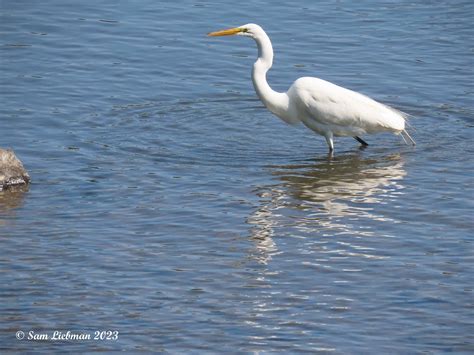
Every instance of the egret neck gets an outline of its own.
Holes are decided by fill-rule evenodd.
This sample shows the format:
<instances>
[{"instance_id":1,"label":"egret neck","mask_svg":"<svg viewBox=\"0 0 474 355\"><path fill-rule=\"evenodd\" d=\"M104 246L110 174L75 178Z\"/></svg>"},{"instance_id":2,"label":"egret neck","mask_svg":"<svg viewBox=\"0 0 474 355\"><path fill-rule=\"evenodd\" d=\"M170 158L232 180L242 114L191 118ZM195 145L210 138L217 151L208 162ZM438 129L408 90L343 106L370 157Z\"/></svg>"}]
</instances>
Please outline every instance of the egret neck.
<instances>
[{"instance_id":1,"label":"egret neck","mask_svg":"<svg viewBox=\"0 0 474 355\"><path fill-rule=\"evenodd\" d=\"M254 63L252 73L252 79L255 90L260 99L269 110L278 116L281 116L288 112L289 106L289 98L287 94L274 91L269 85L266 78L267 71L272 67L273 59L273 50L271 42L268 36L264 33L261 35L254 38L257 44L258 50L258 60Z\"/></svg>"}]
</instances>

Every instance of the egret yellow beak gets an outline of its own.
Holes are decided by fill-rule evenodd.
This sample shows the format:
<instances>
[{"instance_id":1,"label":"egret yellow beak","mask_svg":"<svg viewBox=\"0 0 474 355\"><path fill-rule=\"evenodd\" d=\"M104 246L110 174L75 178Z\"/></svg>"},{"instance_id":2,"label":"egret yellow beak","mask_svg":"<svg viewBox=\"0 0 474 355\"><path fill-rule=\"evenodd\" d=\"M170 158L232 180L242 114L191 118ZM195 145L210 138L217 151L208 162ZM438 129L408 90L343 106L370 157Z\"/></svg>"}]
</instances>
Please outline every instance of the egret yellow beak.
<instances>
[{"instance_id":1,"label":"egret yellow beak","mask_svg":"<svg viewBox=\"0 0 474 355\"><path fill-rule=\"evenodd\" d=\"M242 28L235 27L237 28L232 28L214 32L211 32L206 35L211 36L223 36L234 35L240 32L242 32L245 30Z\"/></svg>"}]
</instances>

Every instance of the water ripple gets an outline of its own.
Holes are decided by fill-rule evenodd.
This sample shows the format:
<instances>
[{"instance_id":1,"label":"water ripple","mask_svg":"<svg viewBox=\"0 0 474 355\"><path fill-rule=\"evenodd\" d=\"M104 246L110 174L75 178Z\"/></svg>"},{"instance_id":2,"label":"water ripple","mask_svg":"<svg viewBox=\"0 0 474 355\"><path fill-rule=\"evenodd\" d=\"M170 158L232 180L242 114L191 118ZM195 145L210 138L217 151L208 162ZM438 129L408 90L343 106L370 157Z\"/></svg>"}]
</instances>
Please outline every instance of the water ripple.
<instances>
[{"instance_id":1,"label":"water ripple","mask_svg":"<svg viewBox=\"0 0 474 355\"><path fill-rule=\"evenodd\" d=\"M0 192L0 282L3 296L0 308L0 352L84 352L105 351L193 353L212 352L296 352L373 353L472 352L472 237L473 139L472 37L472 2L463 0L430 2L360 2L342 1L281 3L224 1L217 7L205 1L141 2L82 1L71 4L55 0L46 4L2 1L0 52L0 128L3 146L14 148L33 178L29 188ZM257 51L246 38L206 38L206 32L251 21L248 14L266 14L258 20L271 35L276 57L268 78L273 88L284 92L298 76L317 76L362 92L411 114L410 125L418 147L411 148L392 135L369 136L369 149L359 150L353 138L338 138L336 155L328 160L324 139L300 127L288 126L267 112L255 95L249 73ZM34 342L14 339L17 331L79 330L116 329L121 333L118 342Z\"/></svg>"}]
</instances>

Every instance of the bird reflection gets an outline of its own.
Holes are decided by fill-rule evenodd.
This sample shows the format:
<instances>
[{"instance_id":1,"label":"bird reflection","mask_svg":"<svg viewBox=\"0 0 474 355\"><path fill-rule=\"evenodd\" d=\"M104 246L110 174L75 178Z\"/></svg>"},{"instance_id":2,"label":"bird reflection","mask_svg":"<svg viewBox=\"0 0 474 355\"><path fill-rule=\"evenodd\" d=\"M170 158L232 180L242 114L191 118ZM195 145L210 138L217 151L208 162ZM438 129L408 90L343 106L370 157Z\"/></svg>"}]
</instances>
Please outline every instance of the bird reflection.
<instances>
[{"instance_id":1,"label":"bird reflection","mask_svg":"<svg viewBox=\"0 0 474 355\"><path fill-rule=\"evenodd\" d=\"M251 239L255 242L258 262L266 264L279 249L273 239L276 228L290 228L292 233L297 232L305 233L316 232L333 235L347 232L363 236L371 236L375 232L370 228L362 228L359 221L355 228L351 223L365 219L375 221L388 222L392 220L381 213L378 207L398 198L404 188L402 182L406 174L402 157L398 154L371 156L365 157L363 151L335 157L329 159L318 159L287 165L273 165L267 167L277 179L277 183L259 188L258 193L261 205L248 218L247 222L252 226L250 230Z\"/></svg>"}]
</instances>

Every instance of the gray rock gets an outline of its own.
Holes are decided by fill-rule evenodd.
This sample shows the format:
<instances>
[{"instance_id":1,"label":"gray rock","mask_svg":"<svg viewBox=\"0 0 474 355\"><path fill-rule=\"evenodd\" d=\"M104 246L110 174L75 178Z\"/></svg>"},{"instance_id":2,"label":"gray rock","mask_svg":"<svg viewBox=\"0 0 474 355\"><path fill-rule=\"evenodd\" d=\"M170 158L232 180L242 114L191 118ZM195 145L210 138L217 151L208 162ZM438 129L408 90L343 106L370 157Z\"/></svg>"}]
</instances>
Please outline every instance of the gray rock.
<instances>
[{"instance_id":1,"label":"gray rock","mask_svg":"<svg viewBox=\"0 0 474 355\"><path fill-rule=\"evenodd\" d=\"M17 185L28 184L30 180L30 176L29 175L23 166L21 162L16 156L12 150L5 150L0 148L0 191L11 186Z\"/></svg>"}]
</instances>

